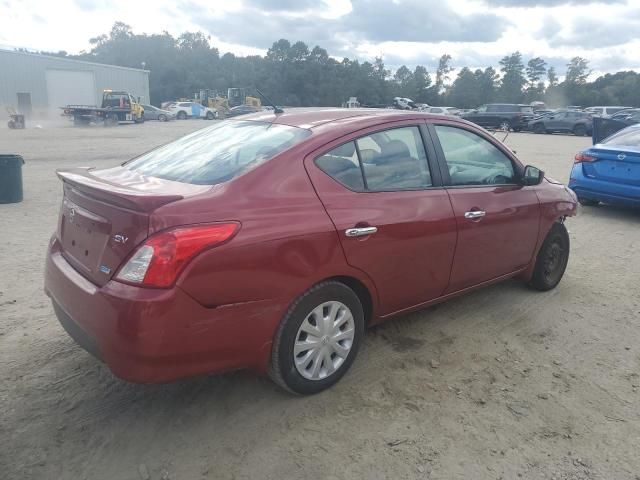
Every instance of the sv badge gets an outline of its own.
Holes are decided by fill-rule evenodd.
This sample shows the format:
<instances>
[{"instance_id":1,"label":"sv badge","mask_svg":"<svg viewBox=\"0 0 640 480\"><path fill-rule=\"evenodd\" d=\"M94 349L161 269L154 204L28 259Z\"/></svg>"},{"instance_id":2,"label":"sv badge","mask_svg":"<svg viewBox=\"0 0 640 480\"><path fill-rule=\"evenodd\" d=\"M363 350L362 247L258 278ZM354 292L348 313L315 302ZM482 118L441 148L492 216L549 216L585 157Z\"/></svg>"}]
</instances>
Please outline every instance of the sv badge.
<instances>
[{"instance_id":1,"label":"sv badge","mask_svg":"<svg viewBox=\"0 0 640 480\"><path fill-rule=\"evenodd\" d=\"M122 244L124 244L128 241L128 237L124 235L120 234L117 234L113 236L113 238L114 242Z\"/></svg>"}]
</instances>

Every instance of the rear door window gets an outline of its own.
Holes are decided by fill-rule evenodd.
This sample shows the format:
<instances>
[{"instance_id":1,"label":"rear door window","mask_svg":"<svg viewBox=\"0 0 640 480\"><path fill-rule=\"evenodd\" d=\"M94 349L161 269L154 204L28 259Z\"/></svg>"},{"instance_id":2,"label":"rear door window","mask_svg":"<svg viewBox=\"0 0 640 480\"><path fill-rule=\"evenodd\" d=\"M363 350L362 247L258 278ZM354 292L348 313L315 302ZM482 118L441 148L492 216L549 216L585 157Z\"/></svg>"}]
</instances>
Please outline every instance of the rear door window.
<instances>
[{"instance_id":1,"label":"rear door window","mask_svg":"<svg viewBox=\"0 0 640 480\"><path fill-rule=\"evenodd\" d=\"M512 161L501 151L489 141L474 133L460 128L440 125L434 125L448 168L452 186L496 185L516 183L516 174Z\"/></svg>"},{"instance_id":2,"label":"rear door window","mask_svg":"<svg viewBox=\"0 0 640 480\"><path fill-rule=\"evenodd\" d=\"M336 148L318 158L315 163L320 169L351 190L360 191L391 191L420 189L432 186L431 176L427 161L427 157L419 128L413 126L387 130L370 134Z\"/></svg>"},{"instance_id":3,"label":"rear door window","mask_svg":"<svg viewBox=\"0 0 640 480\"><path fill-rule=\"evenodd\" d=\"M363 177L356 149L355 142L352 141L340 146L321 156L316 161L316 165L327 174L351 190L360 191L364 191L365 189Z\"/></svg>"},{"instance_id":4,"label":"rear door window","mask_svg":"<svg viewBox=\"0 0 640 480\"><path fill-rule=\"evenodd\" d=\"M306 138L312 133L306 129L264 122L229 120L198 131L140 156L125 164L127 168L148 176L186 183L206 185L215 185L232 179L265 162L274 156Z\"/></svg>"}]
</instances>

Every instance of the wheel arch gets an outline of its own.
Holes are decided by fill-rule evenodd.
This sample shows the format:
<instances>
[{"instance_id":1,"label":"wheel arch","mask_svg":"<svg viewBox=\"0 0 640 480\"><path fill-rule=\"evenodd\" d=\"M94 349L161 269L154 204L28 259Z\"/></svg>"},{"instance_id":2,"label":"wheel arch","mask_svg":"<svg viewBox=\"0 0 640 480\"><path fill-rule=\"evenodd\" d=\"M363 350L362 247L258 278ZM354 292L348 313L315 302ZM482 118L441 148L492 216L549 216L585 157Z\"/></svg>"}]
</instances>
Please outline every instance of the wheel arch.
<instances>
[{"instance_id":1,"label":"wheel arch","mask_svg":"<svg viewBox=\"0 0 640 480\"><path fill-rule=\"evenodd\" d=\"M548 222L542 222L540 226L539 238L533 255L527 268L516 277L528 283L531 279L534 271L537 257L540 250L545 240L552 230L557 225L564 225L567 215L565 214L561 214L556 217L555 220Z\"/></svg>"},{"instance_id":2,"label":"wheel arch","mask_svg":"<svg viewBox=\"0 0 640 480\"><path fill-rule=\"evenodd\" d=\"M342 275L344 276L338 276L332 277L322 280L320 283L327 281L336 281L342 283L351 289L359 298L363 308L364 318L366 326L369 326L373 317L374 308L372 295L367 286L361 281L355 277Z\"/></svg>"}]
</instances>

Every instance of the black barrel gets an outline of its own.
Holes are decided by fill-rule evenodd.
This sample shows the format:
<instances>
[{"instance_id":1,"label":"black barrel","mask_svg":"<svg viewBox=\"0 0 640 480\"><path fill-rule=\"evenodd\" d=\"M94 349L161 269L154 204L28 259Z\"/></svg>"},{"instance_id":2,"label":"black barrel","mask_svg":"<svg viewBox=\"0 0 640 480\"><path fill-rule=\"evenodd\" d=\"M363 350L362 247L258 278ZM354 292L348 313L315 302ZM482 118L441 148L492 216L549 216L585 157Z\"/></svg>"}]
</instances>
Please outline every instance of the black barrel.
<instances>
[{"instance_id":1,"label":"black barrel","mask_svg":"<svg viewBox=\"0 0 640 480\"><path fill-rule=\"evenodd\" d=\"M17 203L23 200L22 168L24 161L20 155L14 155L0 154L0 203Z\"/></svg>"}]
</instances>

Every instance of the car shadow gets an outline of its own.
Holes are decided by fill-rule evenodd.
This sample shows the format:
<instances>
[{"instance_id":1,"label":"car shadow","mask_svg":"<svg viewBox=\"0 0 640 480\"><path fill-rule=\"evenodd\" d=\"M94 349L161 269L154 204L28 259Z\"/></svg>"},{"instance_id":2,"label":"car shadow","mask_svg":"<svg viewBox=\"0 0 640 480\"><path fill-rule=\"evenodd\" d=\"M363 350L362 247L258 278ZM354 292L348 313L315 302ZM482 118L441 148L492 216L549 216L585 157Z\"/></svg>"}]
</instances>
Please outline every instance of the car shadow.
<instances>
[{"instance_id":1,"label":"car shadow","mask_svg":"<svg viewBox=\"0 0 640 480\"><path fill-rule=\"evenodd\" d=\"M640 208L636 207L629 207L606 204L602 203L596 206L585 206L581 207L581 214L595 217L627 221L640 221Z\"/></svg>"}]
</instances>

